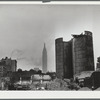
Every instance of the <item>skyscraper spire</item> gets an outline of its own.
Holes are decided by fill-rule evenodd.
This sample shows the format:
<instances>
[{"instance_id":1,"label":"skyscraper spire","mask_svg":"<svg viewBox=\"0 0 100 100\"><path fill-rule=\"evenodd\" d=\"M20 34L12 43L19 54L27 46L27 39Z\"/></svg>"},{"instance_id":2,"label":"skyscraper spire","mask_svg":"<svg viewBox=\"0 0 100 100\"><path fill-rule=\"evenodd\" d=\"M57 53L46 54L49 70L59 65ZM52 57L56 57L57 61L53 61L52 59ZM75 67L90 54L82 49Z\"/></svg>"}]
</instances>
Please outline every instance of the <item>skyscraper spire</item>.
<instances>
[{"instance_id":1,"label":"skyscraper spire","mask_svg":"<svg viewBox=\"0 0 100 100\"><path fill-rule=\"evenodd\" d=\"M45 42L44 44L44 49L45 47Z\"/></svg>"},{"instance_id":2,"label":"skyscraper spire","mask_svg":"<svg viewBox=\"0 0 100 100\"><path fill-rule=\"evenodd\" d=\"M43 73L46 73L47 71L47 52L45 43L44 42L44 46L42 54L42 69Z\"/></svg>"}]
</instances>

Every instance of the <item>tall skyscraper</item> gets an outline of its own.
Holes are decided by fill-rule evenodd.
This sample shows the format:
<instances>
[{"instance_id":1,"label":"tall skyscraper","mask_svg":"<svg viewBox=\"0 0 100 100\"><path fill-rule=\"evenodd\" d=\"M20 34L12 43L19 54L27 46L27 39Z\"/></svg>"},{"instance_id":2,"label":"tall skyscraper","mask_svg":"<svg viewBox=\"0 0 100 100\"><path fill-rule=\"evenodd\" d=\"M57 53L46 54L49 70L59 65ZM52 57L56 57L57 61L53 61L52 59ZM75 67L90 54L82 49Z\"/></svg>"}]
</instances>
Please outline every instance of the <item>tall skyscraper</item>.
<instances>
[{"instance_id":1,"label":"tall skyscraper","mask_svg":"<svg viewBox=\"0 0 100 100\"><path fill-rule=\"evenodd\" d=\"M83 33L85 34L73 35L72 34L73 38L71 40L66 42L67 41L63 41L63 38L59 38L55 40L56 54L56 69L57 77L60 78L71 78L75 76L73 75L75 75L82 72L83 71L94 71L94 58L93 45L92 32L86 31Z\"/></svg>"},{"instance_id":2,"label":"tall skyscraper","mask_svg":"<svg viewBox=\"0 0 100 100\"><path fill-rule=\"evenodd\" d=\"M42 72L45 73L47 72L47 52L46 47L44 42L44 46L42 54Z\"/></svg>"},{"instance_id":3,"label":"tall skyscraper","mask_svg":"<svg viewBox=\"0 0 100 100\"><path fill-rule=\"evenodd\" d=\"M68 42L63 41L63 38L58 38L58 40L57 38L55 42L56 50L56 73L58 78L72 78L73 76L72 60L72 42L70 41L66 41Z\"/></svg>"},{"instance_id":4,"label":"tall skyscraper","mask_svg":"<svg viewBox=\"0 0 100 100\"><path fill-rule=\"evenodd\" d=\"M73 35L72 43L72 47L73 57L72 56L73 60L73 67L74 71L73 69L73 74L77 74L83 71L94 71L94 58L93 45L92 32L88 31L85 31L84 34L77 35Z\"/></svg>"}]
</instances>

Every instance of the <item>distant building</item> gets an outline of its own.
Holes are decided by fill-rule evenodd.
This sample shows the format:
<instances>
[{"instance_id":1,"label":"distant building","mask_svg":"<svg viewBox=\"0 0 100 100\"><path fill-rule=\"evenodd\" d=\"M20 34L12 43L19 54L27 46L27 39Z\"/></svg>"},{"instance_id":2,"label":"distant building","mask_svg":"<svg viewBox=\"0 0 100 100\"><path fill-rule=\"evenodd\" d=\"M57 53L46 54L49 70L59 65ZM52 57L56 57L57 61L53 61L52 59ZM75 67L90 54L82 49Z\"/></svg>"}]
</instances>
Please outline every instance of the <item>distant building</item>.
<instances>
[{"instance_id":1,"label":"distant building","mask_svg":"<svg viewBox=\"0 0 100 100\"><path fill-rule=\"evenodd\" d=\"M40 69L38 68L34 68L34 69L37 73Z\"/></svg>"},{"instance_id":2,"label":"distant building","mask_svg":"<svg viewBox=\"0 0 100 100\"><path fill-rule=\"evenodd\" d=\"M44 42L44 46L42 54L42 69L43 73L46 73L47 71L47 52L46 47Z\"/></svg>"},{"instance_id":3,"label":"distant building","mask_svg":"<svg viewBox=\"0 0 100 100\"><path fill-rule=\"evenodd\" d=\"M17 68L17 61L15 60L10 59L12 58L4 57L6 58L2 58L0 61L0 72L1 76L3 76L8 72L15 72Z\"/></svg>"},{"instance_id":4,"label":"distant building","mask_svg":"<svg viewBox=\"0 0 100 100\"><path fill-rule=\"evenodd\" d=\"M49 75L43 75L35 74L31 76L31 78L33 82L36 81L42 81L40 80L45 81L51 81L51 76Z\"/></svg>"},{"instance_id":5,"label":"distant building","mask_svg":"<svg viewBox=\"0 0 100 100\"><path fill-rule=\"evenodd\" d=\"M97 60L96 70L99 71L100 71L100 57L98 57Z\"/></svg>"},{"instance_id":6,"label":"distant building","mask_svg":"<svg viewBox=\"0 0 100 100\"><path fill-rule=\"evenodd\" d=\"M4 62L0 62L0 77L1 77L5 76L6 72L7 72L6 67L4 64L6 63Z\"/></svg>"},{"instance_id":7,"label":"distant building","mask_svg":"<svg viewBox=\"0 0 100 100\"><path fill-rule=\"evenodd\" d=\"M66 42L62 40L64 39L60 38L59 38L55 40L56 54L56 69L57 77L60 78L70 78L74 77L74 75L82 72L83 71L94 71L94 61L93 46L92 33L88 31L84 31L86 32L84 34L76 35L72 35L73 37L70 41Z\"/></svg>"},{"instance_id":8,"label":"distant building","mask_svg":"<svg viewBox=\"0 0 100 100\"><path fill-rule=\"evenodd\" d=\"M11 60L11 68L12 72L15 72L17 69L17 61L15 60Z\"/></svg>"}]
</instances>

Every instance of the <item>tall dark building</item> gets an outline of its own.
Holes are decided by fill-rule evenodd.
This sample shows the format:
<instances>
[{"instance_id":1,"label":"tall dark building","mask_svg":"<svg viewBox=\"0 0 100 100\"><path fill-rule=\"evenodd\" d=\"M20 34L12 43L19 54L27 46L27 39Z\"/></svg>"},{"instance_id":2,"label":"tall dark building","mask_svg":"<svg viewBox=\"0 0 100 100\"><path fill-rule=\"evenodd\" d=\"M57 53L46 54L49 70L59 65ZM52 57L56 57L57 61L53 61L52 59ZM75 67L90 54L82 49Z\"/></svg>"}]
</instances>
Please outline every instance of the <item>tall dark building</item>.
<instances>
[{"instance_id":1,"label":"tall dark building","mask_svg":"<svg viewBox=\"0 0 100 100\"><path fill-rule=\"evenodd\" d=\"M72 66L72 42L70 41L67 42L63 41L63 38L59 38L57 39L56 40L56 69L57 77L60 78L72 78L73 77Z\"/></svg>"},{"instance_id":2,"label":"tall dark building","mask_svg":"<svg viewBox=\"0 0 100 100\"><path fill-rule=\"evenodd\" d=\"M56 69L57 77L60 78L72 78L74 75L79 73L83 71L93 71L94 69L94 61L93 46L92 33L88 31L84 31L86 32L84 34L76 35L72 35L73 37L70 41L66 42L62 40L64 39L60 38L56 39L55 43L56 47L55 45L56 49Z\"/></svg>"},{"instance_id":3,"label":"tall dark building","mask_svg":"<svg viewBox=\"0 0 100 100\"><path fill-rule=\"evenodd\" d=\"M93 46L92 33L88 31L84 31L86 32L83 34L77 35L73 35L72 44L73 50L72 48L73 52L73 58L72 56L73 60L73 66L74 72L73 70L74 74L75 74L79 73L83 71L93 71L94 69L94 59Z\"/></svg>"},{"instance_id":4,"label":"tall dark building","mask_svg":"<svg viewBox=\"0 0 100 100\"><path fill-rule=\"evenodd\" d=\"M44 42L44 46L42 54L42 69L43 73L46 73L47 71L47 52L46 47Z\"/></svg>"}]
</instances>

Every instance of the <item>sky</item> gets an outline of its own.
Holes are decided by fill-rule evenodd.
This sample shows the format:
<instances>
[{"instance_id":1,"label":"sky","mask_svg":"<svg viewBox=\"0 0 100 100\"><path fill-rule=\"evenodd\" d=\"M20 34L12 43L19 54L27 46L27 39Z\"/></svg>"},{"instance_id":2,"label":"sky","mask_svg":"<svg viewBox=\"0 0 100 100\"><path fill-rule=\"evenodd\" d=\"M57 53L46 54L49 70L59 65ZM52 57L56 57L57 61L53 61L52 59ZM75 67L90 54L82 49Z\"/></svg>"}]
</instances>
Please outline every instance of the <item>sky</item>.
<instances>
[{"instance_id":1,"label":"sky","mask_svg":"<svg viewBox=\"0 0 100 100\"><path fill-rule=\"evenodd\" d=\"M46 44L48 59L48 70L51 71L55 71L55 39L58 38L63 37L63 41L68 41L72 38L71 34L79 34L85 31L85 30L90 31L93 33L93 38L94 56L95 64L96 66L97 59L100 55L100 47L99 43L100 37L100 6L92 5L50 5L23 4L11 4L13 5L8 4L4 5L5 4L0 4L0 58L10 57L13 59L17 59L17 66L18 68L22 68L24 70L28 70L36 68L42 68L42 52L44 44L45 43Z\"/></svg>"}]
</instances>

